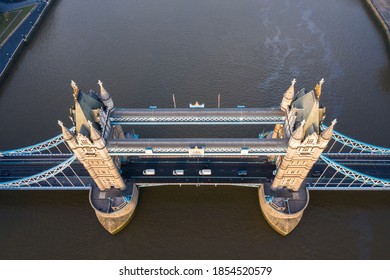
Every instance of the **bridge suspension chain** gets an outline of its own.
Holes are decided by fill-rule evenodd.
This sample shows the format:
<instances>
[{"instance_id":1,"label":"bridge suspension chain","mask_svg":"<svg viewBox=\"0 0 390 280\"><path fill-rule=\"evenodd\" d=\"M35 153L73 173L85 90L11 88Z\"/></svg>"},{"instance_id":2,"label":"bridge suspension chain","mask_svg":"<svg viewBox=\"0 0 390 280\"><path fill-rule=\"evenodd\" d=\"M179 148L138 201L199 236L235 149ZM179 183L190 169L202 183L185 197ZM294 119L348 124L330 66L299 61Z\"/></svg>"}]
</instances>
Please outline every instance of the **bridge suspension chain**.
<instances>
[{"instance_id":1,"label":"bridge suspension chain","mask_svg":"<svg viewBox=\"0 0 390 280\"><path fill-rule=\"evenodd\" d=\"M390 154L390 148L387 148L373 145L359 141L355 139L349 137L336 131L333 131L333 136L332 138L339 143L340 143L344 146L340 149L342 150L345 146L351 147L350 148L359 150L363 152L374 153L386 154ZM324 131L327 127L326 125L322 125L321 127ZM329 150L330 151L333 147L335 143L333 143L333 144Z\"/></svg>"},{"instance_id":2,"label":"bridge suspension chain","mask_svg":"<svg viewBox=\"0 0 390 280\"><path fill-rule=\"evenodd\" d=\"M46 151L51 154L53 153L49 149L55 148L61 153L59 154L63 154L63 153L59 148L58 146L64 142L62 135L63 134L61 134L52 138L34 145L22 148L21 148L5 151L0 152L0 155L5 156L17 156L43 153L41 152ZM69 130L74 131L75 127L73 127ZM70 153L69 148L65 145L67 148Z\"/></svg>"},{"instance_id":3,"label":"bridge suspension chain","mask_svg":"<svg viewBox=\"0 0 390 280\"><path fill-rule=\"evenodd\" d=\"M29 177L24 178L16 180L5 182L0 182L0 190L21 189L24 187L29 187L26 189L41 189L45 188L50 189L58 189L65 188L64 184L60 182L58 178L55 177L56 175L61 173L64 177L72 186L65 189L88 189L91 187L84 183L70 165L77 159L75 155L72 156L60 164L42 172ZM69 167L75 175L77 179L82 184L77 184L77 186L65 175L64 170ZM54 179L61 187L54 186L50 183L49 179ZM49 188L42 185L43 181L45 184L50 186ZM33 187L37 185L39 187Z\"/></svg>"},{"instance_id":4,"label":"bridge suspension chain","mask_svg":"<svg viewBox=\"0 0 390 280\"><path fill-rule=\"evenodd\" d=\"M347 178L353 181L346 187L348 188L352 186L352 185L356 185L356 182L360 182L360 187L354 187L354 189L358 189L365 185L370 186L369 188L379 188L386 189L390 190L390 180L378 178L364 174L360 172L356 171L337 163L324 155L321 155L321 159L328 165L325 170L313 185L309 187L312 189L326 189L330 182L335 179L337 172L344 175L344 178L337 178L337 182L335 187L331 187L337 189L341 185L342 185ZM325 180L325 173L329 167L333 168L336 171L331 178ZM326 183L322 183L320 182L326 181ZM320 187L320 183L324 186Z\"/></svg>"}]
</instances>

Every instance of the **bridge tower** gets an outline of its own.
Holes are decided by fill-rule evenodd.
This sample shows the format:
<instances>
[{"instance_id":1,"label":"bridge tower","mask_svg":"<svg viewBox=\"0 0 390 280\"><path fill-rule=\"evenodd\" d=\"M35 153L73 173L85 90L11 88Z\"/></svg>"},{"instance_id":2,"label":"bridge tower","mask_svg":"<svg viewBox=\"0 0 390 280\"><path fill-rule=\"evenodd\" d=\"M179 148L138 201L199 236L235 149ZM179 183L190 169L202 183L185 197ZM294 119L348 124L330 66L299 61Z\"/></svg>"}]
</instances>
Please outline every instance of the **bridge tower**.
<instances>
[{"instance_id":1,"label":"bridge tower","mask_svg":"<svg viewBox=\"0 0 390 280\"><path fill-rule=\"evenodd\" d=\"M121 128L115 127L112 130L109 118L110 113L113 109L114 105L110 95L104 88L100 80L99 83L101 91L100 96L92 90L87 93L80 91L75 83L72 81L73 94L74 98L74 105L70 110L70 117L75 127L75 134L68 129L59 120L59 125L61 126L64 139L71 150L73 151L77 158L84 166L98 187L102 191L107 190L113 187L122 190L126 190L126 185L119 172L120 166L120 161L116 158L110 156L106 147L106 140L111 134L116 138L121 137Z\"/></svg>"},{"instance_id":2,"label":"bridge tower","mask_svg":"<svg viewBox=\"0 0 390 280\"><path fill-rule=\"evenodd\" d=\"M304 88L295 95L294 88L295 78L290 87L285 93L281 104L281 108L286 114L286 119L283 132L279 134L279 137L285 137L289 139L286 155L282 156L277 159L277 171L272 186L274 190L278 188L285 187L293 191L299 190L312 167L318 159L332 137L333 128L336 123L335 119L326 130L321 131L321 124L325 116L325 108L320 105L321 88L324 81L323 79L317 84L314 91L306 92Z\"/></svg>"}]
</instances>

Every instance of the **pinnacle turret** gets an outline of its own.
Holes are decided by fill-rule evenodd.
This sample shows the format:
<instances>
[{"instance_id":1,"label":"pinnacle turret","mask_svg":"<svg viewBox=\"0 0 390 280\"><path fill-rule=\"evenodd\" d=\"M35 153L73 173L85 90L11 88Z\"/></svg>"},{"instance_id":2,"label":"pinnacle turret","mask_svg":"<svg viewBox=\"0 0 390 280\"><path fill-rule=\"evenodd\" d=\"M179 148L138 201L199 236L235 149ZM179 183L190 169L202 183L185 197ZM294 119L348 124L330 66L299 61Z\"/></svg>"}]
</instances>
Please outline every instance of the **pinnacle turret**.
<instances>
[{"instance_id":1,"label":"pinnacle turret","mask_svg":"<svg viewBox=\"0 0 390 280\"><path fill-rule=\"evenodd\" d=\"M95 128L92 123L93 122L88 121L88 124L90 128L90 139L94 142L99 141L101 139L101 135L100 134Z\"/></svg>"},{"instance_id":2,"label":"pinnacle turret","mask_svg":"<svg viewBox=\"0 0 390 280\"><path fill-rule=\"evenodd\" d=\"M283 96L283 101L282 99L281 106L280 104L282 110L286 111L287 109L291 104L294 97L295 91L294 86L296 82L296 79L293 79L290 86L286 91Z\"/></svg>"},{"instance_id":3,"label":"pinnacle turret","mask_svg":"<svg viewBox=\"0 0 390 280\"><path fill-rule=\"evenodd\" d=\"M58 120L58 123L62 129L62 132L64 140L67 141L74 139L74 137L73 133L72 133L64 126L62 121Z\"/></svg>"},{"instance_id":4,"label":"pinnacle turret","mask_svg":"<svg viewBox=\"0 0 390 280\"><path fill-rule=\"evenodd\" d=\"M324 130L321 134L321 138L324 140L329 141L332 137L334 126L337 122L337 121L338 120L334 119L329 127Z\"/></svg>"},{"instance_id":5,"label":"pinnacle turret","mask_svg":"<svg viewBox=\"0 0 390 280\"><path fill-rule=\"evenodd\" d=\"M98 84L100 87L100 98L105 106L106 106L108 110L112 110L114 108L114 104L112 100L111 96L103 86L103 82L102 84L101 80L98 80Z\"/></svg>"}]
</instances>

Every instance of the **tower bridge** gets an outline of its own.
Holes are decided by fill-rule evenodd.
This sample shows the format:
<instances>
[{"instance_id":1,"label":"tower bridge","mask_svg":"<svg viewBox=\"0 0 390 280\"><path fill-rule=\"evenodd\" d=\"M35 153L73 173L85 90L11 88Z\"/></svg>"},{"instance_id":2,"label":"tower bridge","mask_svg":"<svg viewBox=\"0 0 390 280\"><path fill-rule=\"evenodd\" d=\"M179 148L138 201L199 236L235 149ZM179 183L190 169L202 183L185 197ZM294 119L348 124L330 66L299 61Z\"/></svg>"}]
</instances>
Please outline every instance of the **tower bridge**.
<instances>
[{"instance_id":1,"label":"tower bridge","mask_svg":"<svg viewBox=\"0 0 390 280\"><path fill-rule=\"evenodd\" d=\"M148 109L116 108L111 96L99 80L100 92L90 91L84 94L72 80L74 105L70 109L71 126L67 127L59 121L62 134L43 142L27 147L0 152L0 190L89 190L91 204L99 221L109 232L114 234L123 228L133 216L138 199L138 188L159 185L210 185L217 186L232 185L258 188L260 208L269 224L279 233L286 235L297 226L309 201L309 191L320 190L390 190L390 149L376 146L353 139L334 130L335 120L327 127L324 123L325 109L320 103L322 79L311 92L304 89L295 92L295 79L283 95L280 107L270 108L204 108L200 106L189 108L158 109L154 106ZM180 138L178 134L169 138L144 138L125 133L124 129L152 125L249 125L258 126L258 132L266 125L274 126L272 130L259 134L259 138Z\"/></svg>"}]
</instances>

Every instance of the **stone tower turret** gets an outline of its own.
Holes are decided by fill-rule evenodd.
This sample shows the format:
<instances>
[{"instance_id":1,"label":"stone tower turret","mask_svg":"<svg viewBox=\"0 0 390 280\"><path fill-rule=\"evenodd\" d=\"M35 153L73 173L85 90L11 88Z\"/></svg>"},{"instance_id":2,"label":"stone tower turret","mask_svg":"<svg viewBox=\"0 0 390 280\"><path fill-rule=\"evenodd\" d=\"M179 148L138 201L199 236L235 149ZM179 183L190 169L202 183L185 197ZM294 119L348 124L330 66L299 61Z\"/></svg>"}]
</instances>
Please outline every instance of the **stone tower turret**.
<instances>
[{"instance_id":1,"label":"stone tower turret","mask_svg":"<svg viewBox=\"0 0 390 280\"><path fill-rule=\"evenodd\" d=\"M100 87L100 98L103 103L107 108L110 112L113 108L114 110L114 104L110 94L109 94L103 86L103 83L99 80L98 79L98 84Z\"/></svg>"},{"instance_id":2,"label":"stone tower turret","mask_svg":"<svg viewBox=\"0 0 390 280\"><path fill-rule=\"evenodd\" d=\"M324 117L325 109L319 103L323 78L317 86L315 91L306 92L302 90L293 98L291 103L286 107L280 108L286 112L286 121L285 128L292 131L286 131L285 135L291 135L288 144L286 155L282 156L277 162L277 171L272 185L272 189L276 189L282 187L286 187L294 191L298 191L312 167L318 159L332 137L333 127L337 121L333 121L331 126L322 132L320 128ZM284 94L282 105L288 103L290 94Z\"/></svg>"},{"instance_id":3,"label":"stone tower turret","mask_svg":"<svg viewBox=\"0 0 390 280\"><path fill-rule=\"evenodd\" d=\"M71 150L73 151L77 158L84 166L100 190L110 189L112 187L124 190L126 189L126 185L119 172L119 162L117 162L110 156L106 147L106 142L102 134L103 130L109 125L102 124L102 116L106 116L106 120L109 120L110 104L113 105L110 95L108 100L111 100L106 106L93 90L87 94L82 92L77 88L76 84L72 81L72 86L74 90L73 94L75 103L71 110L71 117L75 126L75 134L71 133L59 120L59 125L61 126L64 139Z\"/></svg>"},{"instance_id":4,"label":"stone tower turret","mask_svg":"<svg viewBox=\"0 0 390 280\"><path fill-rule=\"evenodd\" d=\"M293 79L290 86L284 94L283 97L282 101L280 106L283 111L287 111L288 108L291 104L293 100L295 92L294 90L294 86L297 80Z\"/></svg>"}]
</instances>

